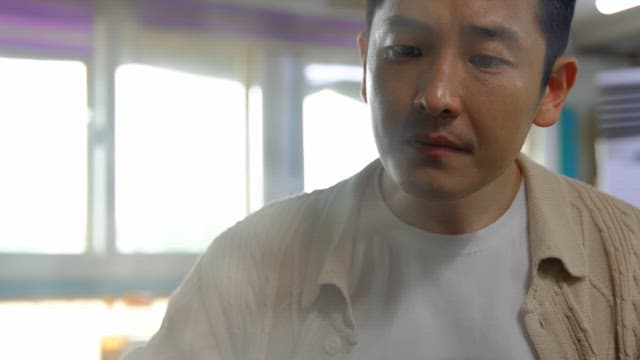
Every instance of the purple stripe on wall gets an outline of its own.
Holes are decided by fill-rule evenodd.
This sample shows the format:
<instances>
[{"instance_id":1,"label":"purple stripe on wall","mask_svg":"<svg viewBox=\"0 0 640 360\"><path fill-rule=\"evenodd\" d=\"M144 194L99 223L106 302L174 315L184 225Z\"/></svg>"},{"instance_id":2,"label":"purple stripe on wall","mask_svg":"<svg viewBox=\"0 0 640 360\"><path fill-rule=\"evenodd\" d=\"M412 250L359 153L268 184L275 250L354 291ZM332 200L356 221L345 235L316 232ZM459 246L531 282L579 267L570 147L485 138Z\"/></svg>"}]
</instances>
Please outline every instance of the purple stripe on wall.
<instances>
[{"instance_id":1,"label":"purple stripe on wall","mask_svg":"<svg viewBox=\"0 0 640 360\"><path fill-rule=\"evenodd\" d=\"M295 14L280 10L227 3L216 3L193 0L140 0L135 3L137 18L144 24L160 27L247 37L257 39L285 41L299 43L353 48L357 34L364 29L364 21L337 19L320 16ZM89 34L93 25L93 9L90 2L82 4L36 0L0 0L0 24L23 26L43 30L68 30ZM10 33L0 33L0 42L7 47L11 45L32 48L41 43L48 51L58 47L60 51L85 54L90 51L90 44L66 45L58 45L46 40L34 39L23 40L24 36L14 36Z\"/></svg>"},{"instance_id":2,"label":"purple stripe on wall","mask_svg":"<svg viewBox=\"0 0 640 360\"><path fill-rule=\"evenodd\" d=\"M58 19L54 19L43 17L28 17L26 16L0 12L0 23L4 26L13 26L24 27L43 30L55 30L81 32L90 32L92 29L92 21L82 21L70 22L66 21L62 22Z\"/></svg>"},{"instance_id":3,"label":"purple stripe on wall","mask_svg":"<svg viewBox=\"0 0 640 360\"><path fill-rule=\"evenodd\" d=\"M17 49L24 51L33 52L39 54L45 54L50 53L57 56L68 56L74 58L88 58L91 54L91 47L76 46L65 44L54 43L30 39L16 39L16 38L0 36L0 48Z\"/></svg>"},{"instance_id":4,"label":"purple stripe on wall","mask_svg":"<svg viewBox=\"0 0 640 360\"><path fill-rule=\"evenodd\" d=\"M15 0L0 0L0 14L13 16L25 19L31 19L43 21L47 21L51 23L81 26L91 26L93 18L93 9L88 5L73 4L61 2L51 1Z\"/></svg>"},{"instance_id":5,"label":"purple stripe on wall","mask_svg":"<svg viewBox=\"0 0 640 360\"><path fill-rule=\"evenodd\" d=\"M0 0L0 22L3 26L0 36L0 44L3 48L38 53L50 53L56 55L75 57L89 57L91 49L90 36L93 25L93 11L89 4L74 4L52 1L14 0ZM81 41L61 38L66 31L73 34L75 40L80 34ZM43 38L38 34L57 31L61 32L47 39ZM15 33L22 28L31 29L26 33ZM87 34L86 39L83 39L82 34Z\"/></svg>"},{"instance_id":6,"label":"purple stripe on wall","mask_svg":"<svg viewBox=\"0 0 640 360\"><path fill-rule=\"evenodd\" d=\"M325 45L344 47L354 47L355 39L358 33L364 29L364 21L337 19L319 16L295 14L277 10L239 5L235 4L207 3L192 1L162 0L141 0L138 4L138 18L145 24L160 27L172 27L195 31L208 32L246 36L254 38L289 41L301 43Z\"/></svg>"}]
</instances>

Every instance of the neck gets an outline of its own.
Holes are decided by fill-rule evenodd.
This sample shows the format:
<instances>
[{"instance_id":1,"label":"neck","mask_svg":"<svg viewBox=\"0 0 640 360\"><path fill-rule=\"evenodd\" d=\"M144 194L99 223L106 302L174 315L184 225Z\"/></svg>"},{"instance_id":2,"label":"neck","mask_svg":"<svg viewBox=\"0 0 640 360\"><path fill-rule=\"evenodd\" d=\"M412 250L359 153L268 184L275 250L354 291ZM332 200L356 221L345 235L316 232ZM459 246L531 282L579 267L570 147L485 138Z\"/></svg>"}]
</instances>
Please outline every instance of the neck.
<instances>
[{"instance_id":1,"label":"neck","mask_svg":"<svg viewBox=\"0 0 640 360\"><path fill-rule=\"evenodd\" d=\"M384 170L382 176L381 189L384 200L394 214L406 223L427 231L443 234L462 234L474 232L493 224L509 209L519 189L522 176L519 168L515 162L496 179L488 184L465 196L454 200L431 199L417 198L403 191L399 185L394 182Z\"/></svg>"}]
</instances>

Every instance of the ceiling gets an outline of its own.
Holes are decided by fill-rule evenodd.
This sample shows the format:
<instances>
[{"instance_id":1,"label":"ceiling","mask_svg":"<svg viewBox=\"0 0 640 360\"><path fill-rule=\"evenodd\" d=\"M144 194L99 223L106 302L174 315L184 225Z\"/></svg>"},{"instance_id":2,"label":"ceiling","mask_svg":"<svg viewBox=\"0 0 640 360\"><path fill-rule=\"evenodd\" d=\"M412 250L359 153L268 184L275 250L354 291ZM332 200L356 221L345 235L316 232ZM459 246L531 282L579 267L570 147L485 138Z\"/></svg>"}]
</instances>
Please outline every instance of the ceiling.
<instances>
[{"instance_id":1,"label":"ceiling","mask_svg":"<svg viewBox=\"0 0 640 360\"><path fill-rule=\"evenodd\" d=\"M640 54L640 6L620 13L609 15L603 15L598 12L595 6L595 0L577 0L575 20L573 26L573 39L574 47L580 51L613 55L637 58Z\"/></svg>"}]
</instances>

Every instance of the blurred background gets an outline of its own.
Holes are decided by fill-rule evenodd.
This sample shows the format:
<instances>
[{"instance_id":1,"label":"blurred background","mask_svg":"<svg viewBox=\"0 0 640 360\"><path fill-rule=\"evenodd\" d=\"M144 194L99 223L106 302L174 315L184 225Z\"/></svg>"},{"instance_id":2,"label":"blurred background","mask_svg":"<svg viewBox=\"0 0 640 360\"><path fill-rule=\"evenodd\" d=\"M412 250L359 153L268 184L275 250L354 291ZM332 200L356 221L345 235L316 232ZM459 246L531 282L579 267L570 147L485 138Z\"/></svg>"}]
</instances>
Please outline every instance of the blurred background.
<instances>
[{"instance_id":1,"label":"blurred background","mask_svg":"<svg viewBox=\"0 0 640 360\"><path fill-rule=\"evenodd\" d=\"M359 98L361 71L355 36L364 29L364 0L0 0L0 330L2 359L117 359L123 350L145 341L159 327L169 296L202 252L218 234L264 204L297 193L326 187L354 173L377 157L367 108ZM578 0L570 51L580 59L581 73L557 127L532 132L523 150L548 168L594 185L640 207L640 8L616 8L615 1Z\"/></svg>"}]
</instances>

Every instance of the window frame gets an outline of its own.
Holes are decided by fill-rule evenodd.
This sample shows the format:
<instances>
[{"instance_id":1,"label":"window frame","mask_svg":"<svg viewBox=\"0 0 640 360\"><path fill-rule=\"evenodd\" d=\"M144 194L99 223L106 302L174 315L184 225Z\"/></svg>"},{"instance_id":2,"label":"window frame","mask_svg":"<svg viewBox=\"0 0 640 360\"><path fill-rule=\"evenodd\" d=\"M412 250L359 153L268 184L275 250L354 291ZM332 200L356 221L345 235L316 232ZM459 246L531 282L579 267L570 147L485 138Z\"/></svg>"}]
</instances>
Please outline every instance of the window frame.
<instances>
[{"instance_id":1,"label":"window frame","mask_svg":"<svg viewBox=\"0 0 640 360\"><path fill-rule=\"evenodd\" d=\"M139 292L165 298L178 286L200 256L192 253L128 254L117 253L116 244L115 201L115 71L121 65L134 62L160 67L165 59L157 58L147 63L144 58L132 56L122 38L132 32L149 30L140 25L132 25L130 4L121 2L97 2L94 9L92 43L86 54L70 53L62 48L32 49L18 49L0 44L0 56L35 59L82 61L87 68L87 106L90 110L87 125L87 200L86 249L84 253L67 255L49 254L0 253L0 301L71 298L112 298ZM302 100L311 91L304 79L304 66L313 62L359 64L355 45L327 44L326 38L293 44L286 39L261 39L248 36L232 44L238 48L235 54L238 79L245 85L247 130L252 112L249 99L251 88L260 87L262 91L262 123L272 124L282 118L283 113L292 115L272 132L273 126L263 126L262 161L271 165L263 167L262 197L257 202L263 204L303 191ZM247 213L256 208L256 199L251 199L251 190L256 186L247 179ZM249 159L251 153L250 129L247 133L247 173L249 178L251 174L250 164L257 159ZM210 43L230 47L225 34L210 39ZM282 93L278 80L286 80L289 91L297 96ZM313 17L318 24L331 20ZM359 22L348 21L345 28L352 27ZM355 35L349 34L344 43L351 42ZM101 150L105 161L100 163ZM302 20L291 24L305 24ZM280 104L272 108L266 104ZM287 147L282 148L283 141L287 142ZM97 201L101 195L104 201Z\"/></svg>"}]
</instances>

